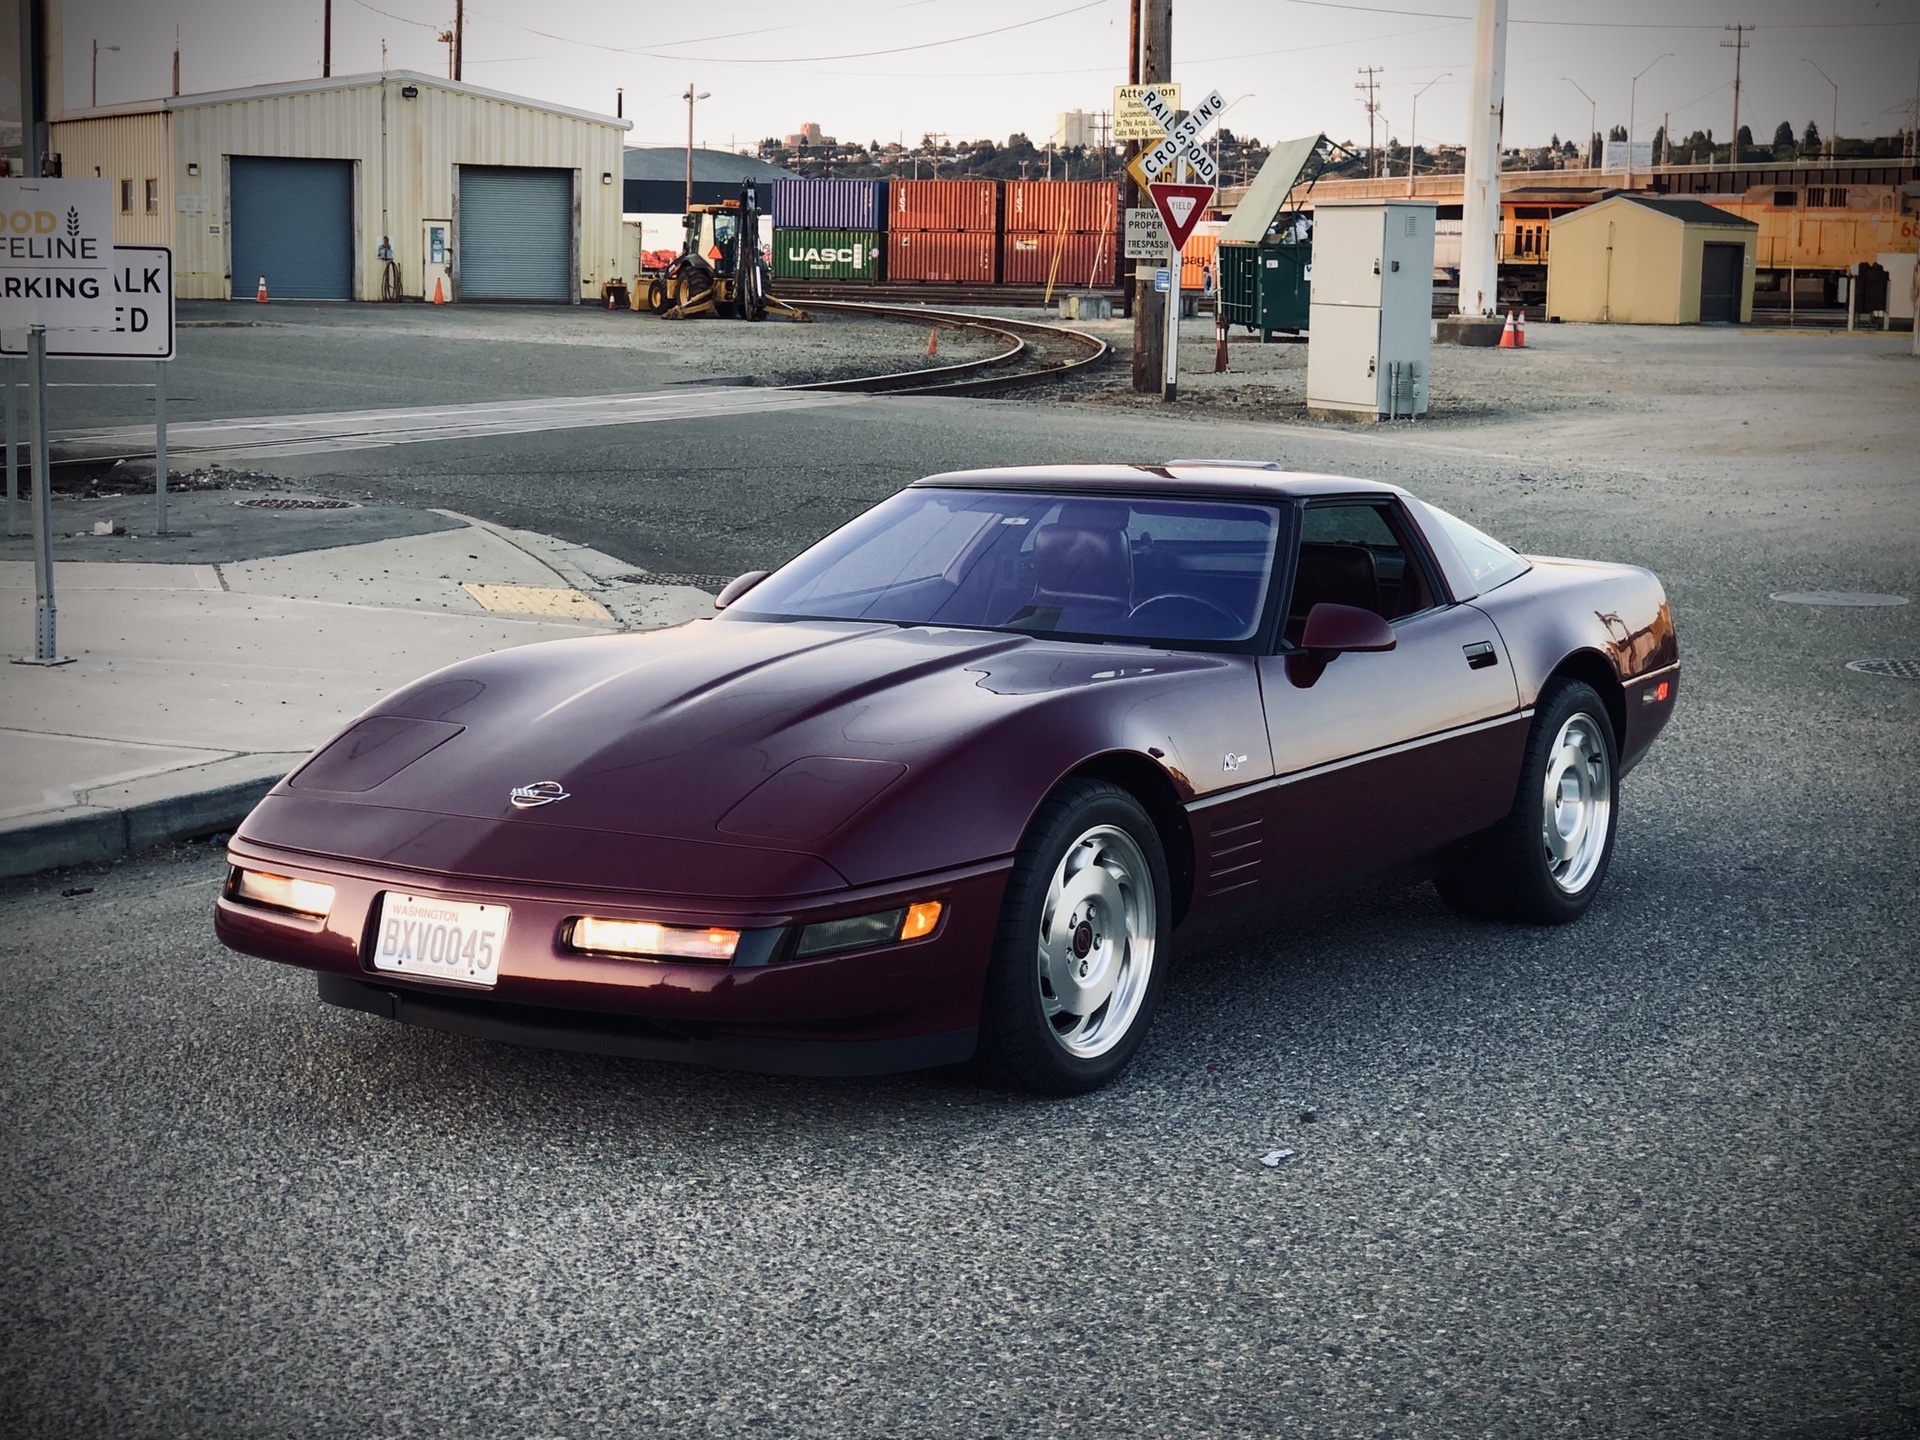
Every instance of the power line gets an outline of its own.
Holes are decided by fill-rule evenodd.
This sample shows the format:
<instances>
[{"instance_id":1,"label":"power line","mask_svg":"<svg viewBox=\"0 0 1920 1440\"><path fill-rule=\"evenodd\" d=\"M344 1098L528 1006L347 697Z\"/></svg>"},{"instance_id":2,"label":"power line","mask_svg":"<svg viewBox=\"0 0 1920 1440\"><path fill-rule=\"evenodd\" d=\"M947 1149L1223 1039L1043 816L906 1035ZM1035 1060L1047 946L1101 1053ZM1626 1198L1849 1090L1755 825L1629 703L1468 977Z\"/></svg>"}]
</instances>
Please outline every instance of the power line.
<instances>
[{"instance_id":1,"label":"power line","mask_svg":"<svg viewBox=\"0 0 1920 1440\"><path fill-rule=\"evenodd\" d=\"M1641 30L1711 30L1725 28L1711 23L1649 23L1617 21L1554 20L1511 17L1507 24L1575 28L1595 28ZM1355 4L1342 0L1283 0L1284 3L1327 9L1432 19L1471 20L1471 15ZM1784 29L1891 28L1920 26L1920 19L1901 21L1823 22L1793 22L1769 25L1761 28Z\"/></svg>"}]
</instances>

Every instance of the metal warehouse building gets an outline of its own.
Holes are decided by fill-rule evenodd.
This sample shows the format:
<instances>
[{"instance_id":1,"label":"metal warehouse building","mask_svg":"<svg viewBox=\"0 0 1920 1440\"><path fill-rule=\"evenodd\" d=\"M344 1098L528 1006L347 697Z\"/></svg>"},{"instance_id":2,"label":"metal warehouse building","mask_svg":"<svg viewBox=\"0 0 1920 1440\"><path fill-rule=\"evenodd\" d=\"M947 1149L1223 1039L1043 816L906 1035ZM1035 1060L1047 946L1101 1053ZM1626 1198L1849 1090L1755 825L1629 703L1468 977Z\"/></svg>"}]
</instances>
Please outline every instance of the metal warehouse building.
<instances>
[{"instance_id":1,"label":"metal warehouse building","mask_svg":"<svg viewBox=\"0 0 1920 1440\"><path fill-rule=\"evenodd\" d=\"M1617 194L1597 203L1552 219L1547 292L1547 316L1568 321L1639 324L1742 323L1752 319L1758 225L1696 199Z\"/></svg>"},{"instance_id":2,"label":"metal warehouse building","mask_svg":"<svg viewBox=\"0 0 1920 1440\"><path fill-rule=\"evenodd\" d=\"M631 122L405 71L266 86L66 113L51 126L51 145L67 177L101 176L113 182L119 243L172 243L181 298L252 298L263 276L273 299L431 299L437 282L445 299L572 301L598 298L602 282L625 275L621 264L622 140Z\"/></svg>"}]
</instances>

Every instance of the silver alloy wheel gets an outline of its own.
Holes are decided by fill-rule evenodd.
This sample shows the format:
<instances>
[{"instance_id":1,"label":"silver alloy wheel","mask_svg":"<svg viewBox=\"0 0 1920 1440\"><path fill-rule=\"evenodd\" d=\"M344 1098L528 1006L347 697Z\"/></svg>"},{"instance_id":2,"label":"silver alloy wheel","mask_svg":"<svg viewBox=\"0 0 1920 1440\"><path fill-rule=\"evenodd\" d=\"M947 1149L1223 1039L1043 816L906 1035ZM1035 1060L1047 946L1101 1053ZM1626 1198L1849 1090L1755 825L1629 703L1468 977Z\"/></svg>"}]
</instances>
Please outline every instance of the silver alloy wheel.
<instances>
[{"instance_id":1,"label":"silver alloy wheel","mask_svg":"<svg viewBox=\"0 0 1920 1440\"><path fill-rule=\"evenodd\" d=\"M1549 753L1544 777L1543 839L1550 872L1557 887L1567 894L1580 894L1593 879L1606 852L1613 799L1611 774L1605 740L1597 720L1583 711L1570 716L1561 728Z\"/></svg>"},{"instance_id":2,"label":"silver alloy wheel","mask_svg":"<svg viewBox=\"0 0 1920 1440\"><path fill-rule=\"evenodd\" d=\"M1057 1042L1071 1055L1088 1060L1108 1052L1126 1036L1146 995L1156 956L1157 912L1151 872L1139 844L1123 830L1109 824L1091 828L1070 845L1053 875L1043 907L1038 942L1038 982L1042 1011Z\"/></svg>"}]
</instances>

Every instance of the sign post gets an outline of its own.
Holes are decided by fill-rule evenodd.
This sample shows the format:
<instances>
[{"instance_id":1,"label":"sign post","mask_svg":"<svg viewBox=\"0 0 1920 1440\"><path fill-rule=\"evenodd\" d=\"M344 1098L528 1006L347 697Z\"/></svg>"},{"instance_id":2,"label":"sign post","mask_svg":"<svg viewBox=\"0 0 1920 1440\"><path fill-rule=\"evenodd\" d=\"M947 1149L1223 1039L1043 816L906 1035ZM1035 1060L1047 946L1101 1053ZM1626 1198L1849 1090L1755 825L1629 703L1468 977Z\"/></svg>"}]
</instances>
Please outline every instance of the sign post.
<instances>
[{"instance_id":1,"label":"sign post","mask_svg":"<svg viewBox=\"0 0 1920 1440\"><path fill-rule=\"evenodd\" d=\"M35 535L36 618L34 652L22 662L50 666L69 662L58 650L53 578L46 380L47 332L105 327L112 324L110 182L104 179L17 178L0 181L0 329L27 329Z\"/></svg>"},{"instance_id":2,"label":"sign post","mask_svg":"<svg viewBox=\"0 0 1920 1440\"><path fill-rule=\"evenodd\" d=\"M1171 403L1177 396L1178 361L1177 350L1181 304L1182 250L1213 196L1219 179L1218 167L1198 138L1228 108L1219 90L1212 91L1191 110L1182 116L1158 87L1146 87L1139 98L1139 106L1164 132L1159 142L1136 157L1130 167L1136 181L1148 192L1167 231L1170 279L1164 347L1163 400ZM1199 183L1181 180L1161 181L1159 177L1170 170L1176 176L1188 170Z\"/></svg>"}]
</instances>

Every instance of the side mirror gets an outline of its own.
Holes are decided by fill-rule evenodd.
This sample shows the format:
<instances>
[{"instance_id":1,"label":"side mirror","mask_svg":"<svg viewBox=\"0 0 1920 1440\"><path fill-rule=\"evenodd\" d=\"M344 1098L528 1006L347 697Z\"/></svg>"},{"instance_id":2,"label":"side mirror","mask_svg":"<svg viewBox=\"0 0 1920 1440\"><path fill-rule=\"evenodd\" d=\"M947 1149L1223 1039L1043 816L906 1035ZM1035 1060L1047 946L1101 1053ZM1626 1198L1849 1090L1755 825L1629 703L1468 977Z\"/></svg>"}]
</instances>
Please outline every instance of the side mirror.
<instances>
[{"instance_id":1,"label":"side mirror","mask_svg":"<svg viewBox=\"0 0 1920 1440\"><path fill-rule=\"evenodd\" d=\"M1309 612L1300 643L1304 650L1330 655L1346 652L1379 652L1394 650L1397 640L1390 625L1376 613L1359 607L1324 602L1315 605Z\"/></svg>"},{"instance_id":2,"label":"side mirror","mask_svg":"<svg viewBox=\"0 0 1920 1440\"><path fill-rule=\"evenodd\" d=\"M767 577L772 571L758 570L745 573L727 584L714 600L714 610L723 610Z\"/></svg>"}]
</instances>

